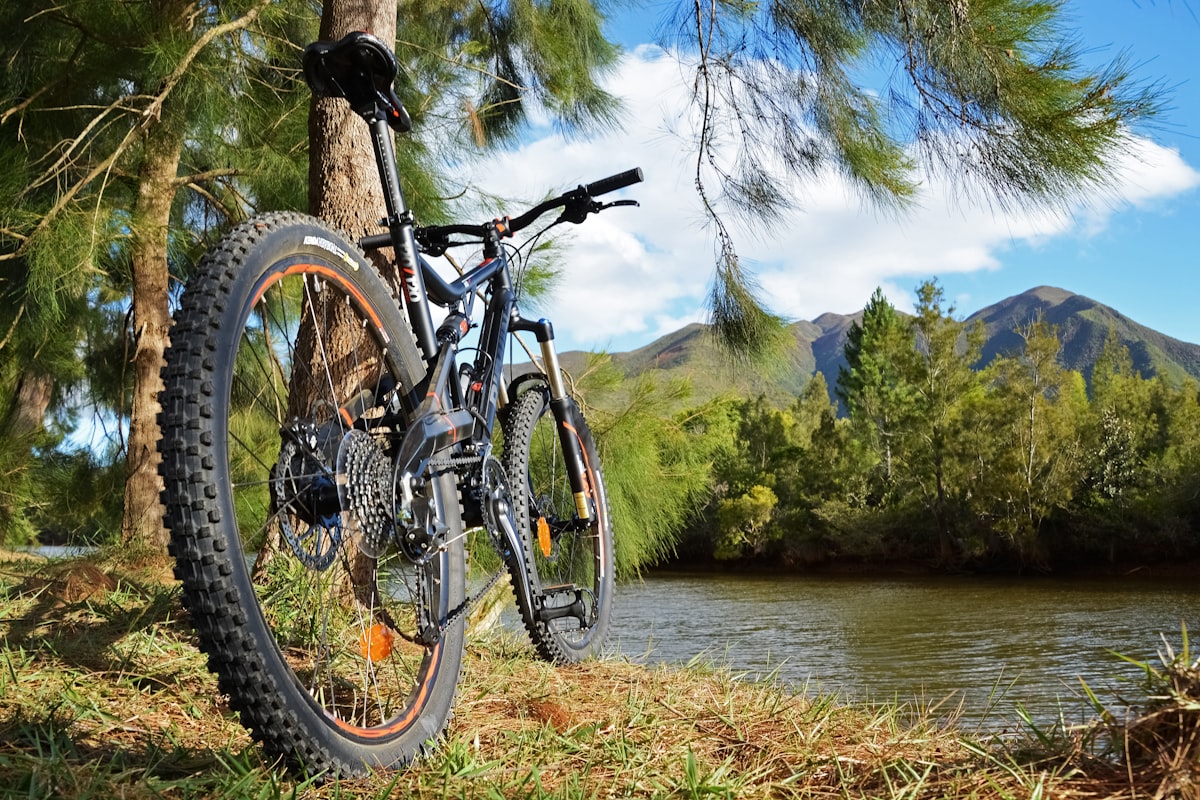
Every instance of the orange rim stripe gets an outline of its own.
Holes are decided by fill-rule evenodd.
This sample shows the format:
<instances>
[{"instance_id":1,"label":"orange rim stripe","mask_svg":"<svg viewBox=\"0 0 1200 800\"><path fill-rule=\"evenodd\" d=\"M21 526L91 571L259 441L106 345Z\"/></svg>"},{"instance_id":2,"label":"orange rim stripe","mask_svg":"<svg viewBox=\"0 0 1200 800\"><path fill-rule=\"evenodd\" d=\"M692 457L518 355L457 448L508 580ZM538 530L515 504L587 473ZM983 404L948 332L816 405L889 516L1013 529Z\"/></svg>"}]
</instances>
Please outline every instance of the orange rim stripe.
<instances>
[{"instance_id":1,"label":"orange rim stripe","mask_svg":"<svg viewBox=\"0 0 1200 800\"><path fill-rule=\"evenodd\" d=\"M421 685L420 691L406 714L383 727L371 728L363 728L346 722L338 717L330 715L335 724L340 728L364 738L375 739L385 738L401 731L409 726L422 713L430 688L430 681L426 680ZM441 654L441 640L430 653L435 673Z\"/></svg>"},{"instance_id":2,"label":"orange rim stripe","mask_svg":"<svg viewBox=\"0 0 1200 800\"><path fill-rule=\"evenodd\" d=\"M252 308L273 284L287 275L307 273L317 273L333 280L354 297L370 318L379 334L383 339L386 345L389 341L387 333L383 328L381 320L373 307L357 288L345 281L340 273L323 265L307 263L300 263L291 266L273 276L271 280L264 283L251 301Z\"/></svg>"}]
</instances>

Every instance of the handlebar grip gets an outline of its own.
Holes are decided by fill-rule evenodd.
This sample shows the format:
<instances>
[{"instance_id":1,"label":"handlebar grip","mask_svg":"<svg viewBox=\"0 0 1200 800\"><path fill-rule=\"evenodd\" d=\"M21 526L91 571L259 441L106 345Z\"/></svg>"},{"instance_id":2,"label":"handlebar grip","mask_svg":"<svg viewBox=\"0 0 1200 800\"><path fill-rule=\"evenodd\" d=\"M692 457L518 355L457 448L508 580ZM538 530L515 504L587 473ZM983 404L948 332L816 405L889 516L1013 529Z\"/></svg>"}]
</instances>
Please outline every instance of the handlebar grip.
<instances>
[{"instance_id":1,"label":"handlebar grip","mask_svg":"<svg viewBox=\"0 0 1200 800\"><path fill-rule=\"evenodd\" d=\"M365 251L369 251L385 247L392 247L391 233L383 233L361 237L358 243L360 248Z\"/></svg>"},{"instance_id":2,"label":"handlebar grip","mask_svg":"<svg viewBox=\"0 0 1200 800\"><path fill-rule=\"evenodd\" d=\"M604 178L584 186L587 195L594 197L640 182L644 180L641 168L634 168L624 172Z\"/></svg>"}]
</instances>

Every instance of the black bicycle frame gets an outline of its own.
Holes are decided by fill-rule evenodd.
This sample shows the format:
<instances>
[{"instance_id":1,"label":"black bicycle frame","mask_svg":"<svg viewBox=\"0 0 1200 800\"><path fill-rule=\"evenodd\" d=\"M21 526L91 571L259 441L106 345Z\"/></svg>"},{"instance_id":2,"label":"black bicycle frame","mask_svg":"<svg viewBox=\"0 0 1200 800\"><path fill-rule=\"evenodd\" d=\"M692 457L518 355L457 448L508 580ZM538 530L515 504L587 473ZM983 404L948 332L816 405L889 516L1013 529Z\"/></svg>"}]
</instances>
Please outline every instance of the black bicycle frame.
<instances>
[{"instance_id":1,"label":"black bicycle frame","mask_svg":"<svg viewBox=\"0 0 1200 800\"><path fill-rule=\"evenodd\" d=\"M499 244L499 229L493 223L484 242L484 261L454 282L446 284L419 253L414 236L414 221L402 195L387 120L377 118L368 120L387 211L388 237L366 237L359 242L367 250L390 244L403 287L407 312L420 351L429 365L424 398L414 411L395 463L405 501L412 503L412 481L422 475L435 454L466 443L482 453L490 445L496 414L507 395L503 371L508 335L515 332L533 332L540 346L550 400L579 517L588 521L592 513L586 499L586 480L582 446L570 426L569 403L554 344L553 326L546 320L531 321L520 316L506 256ZM469 313L477 289L486 284L490 300L483 316L476 357L465 389L461 386L457 361L458 345L471 327ZM430 296L448 307L448 316L435 331L432 321ZM519 553L519 540L510 543Z\"/></svg>"}]
</instances>

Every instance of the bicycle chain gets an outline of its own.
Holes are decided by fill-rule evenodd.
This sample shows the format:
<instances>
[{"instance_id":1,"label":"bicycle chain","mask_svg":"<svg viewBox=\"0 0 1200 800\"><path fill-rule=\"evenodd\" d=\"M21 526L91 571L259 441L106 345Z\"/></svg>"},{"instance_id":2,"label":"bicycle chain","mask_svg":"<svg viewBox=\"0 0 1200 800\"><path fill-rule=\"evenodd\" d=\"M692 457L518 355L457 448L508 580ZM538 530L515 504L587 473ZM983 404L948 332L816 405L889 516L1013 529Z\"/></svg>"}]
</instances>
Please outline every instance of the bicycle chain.
<instances>
[{"instance_id":1,"label":"bicycle chain","mask_svg":"<svg viewBox=\"0 0 1200 800\"><path fill-rule=\"evenodd\" d=\"M483 456L479 455L469 455L467 456L452 456L433 459L428 462L428 468L432 468L455 469L462 466L472 466L478 464L483 460Z\"/></svg>"},{"instance_id":2,"label":"bicycle chain","mask_svg":"<svg viewBox=\"0 0 1200 800\"><path fill-rule=\"evenodd\" d=\"M470 614L508 572L507 566L503 566L490 576L485 585L472 596L467 597L457 608L450 612L438 627L439 636L461 618ZM464 466L474 466L484 463L487 457L480 455L470 456L451 456L429 461L429 467L449 468L453 469ZM487 538L493 549L501 558L503 564L504 559L493 531L487 531Z\"/></svg>"},{"instance_id":3,"label":"bicycle chain","mask_svg":"<svg viewBox=\"0 0 1200 800\"><path fill-rule=\"evenodd\" d=\"M438 627L439 637L460 618L470 613L478 604L499 582L507 573L507 569L503 567L490 576L486 585L473 596L465 599L456 609L452 611Z\"/></svg>"}]
</instances>

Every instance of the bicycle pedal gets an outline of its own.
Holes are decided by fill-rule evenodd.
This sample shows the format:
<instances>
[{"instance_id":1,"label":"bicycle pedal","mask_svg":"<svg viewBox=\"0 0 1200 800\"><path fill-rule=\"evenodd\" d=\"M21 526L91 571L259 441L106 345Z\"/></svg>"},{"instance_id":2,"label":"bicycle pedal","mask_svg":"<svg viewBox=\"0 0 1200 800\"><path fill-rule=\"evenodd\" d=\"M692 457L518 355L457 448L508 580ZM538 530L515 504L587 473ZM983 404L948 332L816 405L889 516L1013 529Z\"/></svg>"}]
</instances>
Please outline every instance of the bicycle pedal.
<instances>
[{"instance_id":1,"label":"bicycle pedal","mask_svg":"<svg viewBox=\"0 0 1200 800\"><path fill-rule=\"evenodd\" d=\"M586 625L588 621L588 609L583 600L581 589L573 585L562 585L543 590L543 600L555 595L573 594L574 598L569 604L558 606L549 606L543 605L536 613L537 618L544 623L567 617L573 617L579 621L581 625Z\"/></svg>"}]
</instances>

